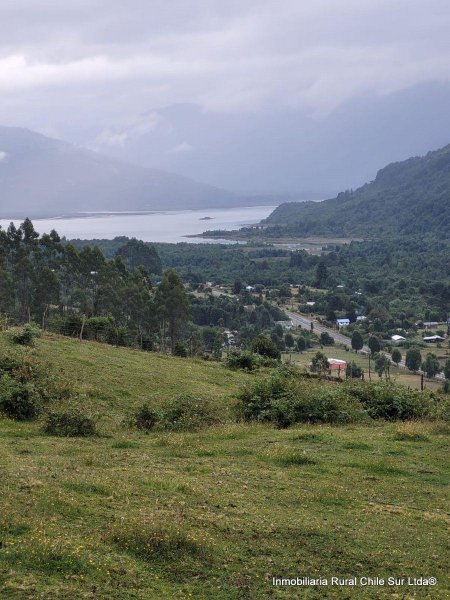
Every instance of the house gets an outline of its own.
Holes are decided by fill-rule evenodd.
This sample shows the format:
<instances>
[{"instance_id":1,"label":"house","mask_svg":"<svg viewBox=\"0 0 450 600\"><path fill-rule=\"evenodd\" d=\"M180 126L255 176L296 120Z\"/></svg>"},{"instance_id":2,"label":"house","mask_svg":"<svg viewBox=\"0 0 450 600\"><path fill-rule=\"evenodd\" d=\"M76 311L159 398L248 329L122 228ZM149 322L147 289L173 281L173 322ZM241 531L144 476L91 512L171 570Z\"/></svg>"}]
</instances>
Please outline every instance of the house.
<instances>
[{"instance_id":1,"label":"house","mask_svg":"<svg viewBox=\"0 0 450 600\"><path fill-rule=\"evenodd\" d=\"M424 323L423 321L423 326L425 329L429 329L433 328L438 327L439 323L434 321L425 321Z\"/></svg>"},{"instance_id":2,"label":"house","mask_svg":"<svg viewBox=\"0 0 450 600\"><path fill-rule=\"evenodd\" d=\"M362 322L367 320L368 319L367 316L357 316L356 321L358 322Z\"/></svg>"},{"instance_id":3,"label":"house","mask_svg":"<svg viewBox=\"0 0 450 600\"><path fill-rule=\"evenodd\" d=\"M316 302L312 301L308 301L307 303L306 301L306 306L313 307L315 306Z\"/></svg>"},{"instance_id":4,"label":"house","mask_svg":"<svg viewBox=\"0 0 450 600\"><path fill-rule=\"evenodd\" d=\"M224 334L226 338L227 341L225 345L231 346L235 346L236 344L236 337L237 333L236 331L226 330L225 330Z\"/></svg>"},{"instance_id":5,"label":"house","mask_svg":"<svg viewBox=\"0 0 450 600\"><path fill-rule=\"evenodd\" d=\"M432 335L434 336L429 336L423 337L423 341L427 343L434 343L444 341L445 339L444 337L437 335Z\"/></svg>"},{"instance_id":6,"label":"house","mask_svg":"<svg viewBox=\"0 0 450 600\"><path fill-rule=\"evenodd\" d=\"M247 289L245 290L251 292L255 290L255 287L250 285L247 285L245 289Z\"/></svg>"},{"instance_id":7,"label":"house","mask_svg":"<svg viewBox=\"0 0 450 600\"><path fill-rule=\"evenodd\" d=\"M406 338L400 335L396 334L391 336L391 340L396 343L398 343L406 340Z\"/></svg>"},{"instance_id":8,"label":"house","mask_svg":"<svg viewBox=\"0 0 450 600\"><path fill-rule=\"evenodd\" d=\"M341 318L336 320L336 325L337 323L338 328L345 327L349 325L350 325L350 320L347 318Z\"/></svg>"},{"instance_id":9,"label":"house","mask_svg":"<svg viewBox=\"0 0 450 600\"><path fill-rule=\"evenodd\" d=\"M342 372L340 371L345 371L347 366L347 362L343 360L331 358L328 358L328 363L330 367L330 370L335 371Z\"/></svg>"},{"instance_id":10,"label":"house","mask_svg":"<svg viewBox=\"0 0 450 600\"><path fill-rule=\"evenodd\" d=\"M281 321L278 321L274 324L276 325L280 325L285 329L292 329L294 325L292 321L290 320L285 320Z\"/></svg>"}]
</instances>

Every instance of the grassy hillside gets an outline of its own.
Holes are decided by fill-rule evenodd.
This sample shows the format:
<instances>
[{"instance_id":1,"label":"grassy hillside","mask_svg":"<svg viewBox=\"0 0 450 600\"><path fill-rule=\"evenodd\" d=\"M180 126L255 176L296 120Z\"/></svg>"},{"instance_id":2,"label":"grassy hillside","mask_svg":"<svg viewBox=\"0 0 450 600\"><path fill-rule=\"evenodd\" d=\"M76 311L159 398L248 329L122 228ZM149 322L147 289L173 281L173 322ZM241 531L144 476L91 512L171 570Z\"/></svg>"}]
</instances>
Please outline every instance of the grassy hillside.
<instances>
[{"instance_id":1,"label":"grassy hillside","mask_svg":"<svg viewBox=\"0 0 450 600\"><path fill-rule=\"evenodd\" d=\"M87 412L97 414L100 436L85 439L48 437L42 433L40 422L19 423L0 417L0 471L3 485L0 500L0 599L71 599L91 598L133 600L189 598L226 600L276 598L447 598L445 542L446 502L446 474L444 456L447 440L443 424L433 423L326 426L298 426L283 431L261 425L227 424L192 433L138 432L123 421L132 409L146 401L156 406L176 392L189 390L217 401L226 414L237 391L257 376L233 372L213 363L171 358L60 338L49 338L37 341L37 353L52 371L70 379L81 395L78 400ZM272 577L333 576L434 576L439 585L425 588L273 588ZM6 342L0 336L0 351Z\"/></svg>"},{"instance_id":2,"label":"grassy hillside","mask_svg":"<svg viewBox=\"0 0 450 600\"><path fill-rule=\"evenodd\" d=\"M450 225L450 145L422 157L417 157L389 165L379 171L375 180L354 191L346 191L335 198L318 203L286 203L279 206L265 221L270 226L269 235L328 235L332 234L351 235L413 234L435 233L439 235L447 235Z\"/></svg>"}]
</instances>

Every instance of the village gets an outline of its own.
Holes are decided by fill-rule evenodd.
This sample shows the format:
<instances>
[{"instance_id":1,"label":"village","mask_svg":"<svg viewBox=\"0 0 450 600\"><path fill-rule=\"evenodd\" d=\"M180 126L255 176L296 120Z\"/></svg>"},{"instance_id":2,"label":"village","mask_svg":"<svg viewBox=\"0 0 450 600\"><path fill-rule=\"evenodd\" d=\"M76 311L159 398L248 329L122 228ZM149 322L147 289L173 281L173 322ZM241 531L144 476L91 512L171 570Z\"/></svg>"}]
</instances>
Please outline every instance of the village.
<instances>
[{"instance_id":1,"label":"village","mask_svg":"<svg viewBox=\"0 0 450 600\"><path fill-rule=\"evenodd\" d=\"M445 321L426 320L410 323L408 328L399 327L391 328L362 314L356 314L351 317L339 316L332 322L322 313L316 312L320 302L303 299L318 294L323 295L323 290L311 290L299 285L289 285L290 297L286 293L281 297L273 290L260 285L244 285L237 295L231 287L214 285L210 280L200 286L201 293L217 297L227 296L243 303L243 310L250 316L264 300L268 300L283 311L285 319L274 322L274 327L266 332L279 347L283 361L309 370L314 369L312 361L318 350L325 355L328 363L328 376L340 379L357 376L371 381L382 377L394 380L413 388L438 390L447 377L445 372L446 364L450 364L450 317ZM238 331L225 329L224 350L242 347ZM382 370L376 363L381 362L380 357L384 358ZM411 354L416 357L413 362L406 358ZM353 293L357 298L362 295L359 290ZM342 291L344 286L339 284L335 290ZM304 345L305 334L308 340Z\"/></svg>"}]
</instances>

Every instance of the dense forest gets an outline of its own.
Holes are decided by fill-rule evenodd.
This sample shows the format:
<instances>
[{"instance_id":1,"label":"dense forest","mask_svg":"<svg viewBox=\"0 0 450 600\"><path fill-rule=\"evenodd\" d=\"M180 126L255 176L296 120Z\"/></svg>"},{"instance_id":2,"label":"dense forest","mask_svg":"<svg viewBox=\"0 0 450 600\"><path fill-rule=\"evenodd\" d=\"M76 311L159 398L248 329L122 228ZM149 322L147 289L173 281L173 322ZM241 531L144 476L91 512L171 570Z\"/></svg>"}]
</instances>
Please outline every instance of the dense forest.
<instances>
[{"instance_id":1,"label":"dense forest","mask_svg":"<svg viewBox=\"0 0 450 600\"><path fill-rule=\"evenodd\" d=\"M46 329L68 335L150 350L170 351L183 355L187 353L220 352L224 342L223 331L225 327L244 332L247 325L251 327L247 337L256 337L263 327L268 327L284 317L281 311L268 302L258 298L256 310L251 314L243 308L248 298L216 298L210 295L194 296L188 277L184 282L174 268L162 269L161 260L154 246L135 240L121 239L112 258L106 257L97 246L86 245L78 250L73 244L62 241L56 231L40 236L35 230L31 221L27 218L17 229L12 223L6 231L0 229L0 318L3 325L33 322Z\"/></svg>"},{"instance_id":2,"label":"dense forest","mask_svg":"<svg viewBox=\"0 0 450 600\"><path fill-rule=\"evenodd\" d=\"M284 349L285 338L283 328L277 323L287 318L277 305L287 302L303 311L319 314L332 324L337 317L348 317L353 324L360 315L369 319L361 331L366 337L373 330L387 336L399 329L412 328L417 321L428 319L444 322L450 313L450 241L418 236L409 239L357 242L324 248L320 255L312 255L303 250L293 251L268 245L162 244L155 245L124 237L108 240L85 241L60 239L56 231L39 235L28 218L18 229L13 224L5 231L0 229L0 317L3 324L34 322L43 328L66 335L182 355L212 355L220 358L224 346L232 339L235 346L250 347L262 332L271 337L278 349Z\"/></svg>"},{"instance_id":3,"label":"dense forest","mask_svg":"<svg viewBox=\"0 0 450 600\"><path fill-rule=\"evenodd\" d=\"M273 298L290 296L289 285L317 289L316 293L310 289L303 296L304 301L320 301L323 314L343 316L357 311L361 314L380 313L386 320L395 319L415 321L429 318L444 321L450 313L450 240L420 235L350 243L325 247L320 255L312 255L303 250L293 251L286 248L267 245L173 244L155 244L163 268L174 268L193 287L205 282L233 286L236 280L261 290L269 287ZM79 249L93 244L97 245L108 258L112 258L129 239L121 237L114 240L71 241ZM339 302L334 298L339 295ZM330 297L330 304L325 304Z\"/></svg>"},{"instance_id":4,"label":"dense forest","mask_svg":"<svg viewBox=\"0 0 450 600\"><path fill-rule=\"evenodd\" d=\"M263 234L267 236L302 236L309 235L380 236L388 234L409 235L434 233L437 237L448 237L450 226L450 145L421 157L415 157L402 162L390 164L379 171L374 181L365 185L354 191L348 190L340 194L335 198L323 202L291 203L281 204L265 221L267 228Z\"/></svg>"}]
</instances>

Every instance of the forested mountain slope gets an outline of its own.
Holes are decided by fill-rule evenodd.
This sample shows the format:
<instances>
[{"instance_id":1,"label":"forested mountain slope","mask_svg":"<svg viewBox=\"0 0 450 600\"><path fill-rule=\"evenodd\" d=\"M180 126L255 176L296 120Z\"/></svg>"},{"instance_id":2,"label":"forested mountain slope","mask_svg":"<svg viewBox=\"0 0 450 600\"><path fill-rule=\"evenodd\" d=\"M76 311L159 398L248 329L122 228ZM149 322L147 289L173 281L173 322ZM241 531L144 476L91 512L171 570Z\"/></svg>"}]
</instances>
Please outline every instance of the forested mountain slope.
<instances>
[{"instance_id":1,"label":"forested mountain slope","mask_svg":"<svg viewBox=\"0 0 450 600\"><path fill-rule=\"evenodd\" d=\"M450 228L450 145L439 150L430 152L425 157L414 157L402 162L392 163L379 171L375 180L354 191L352 190L341 193L335 198L318 203L286 203L279 206L264 222L271 226L270 232L276 235L284 234L289 235L331 234L354 235L412 234L433 232L439 235L447 235Z\"/></svg>"}]
</instances>

